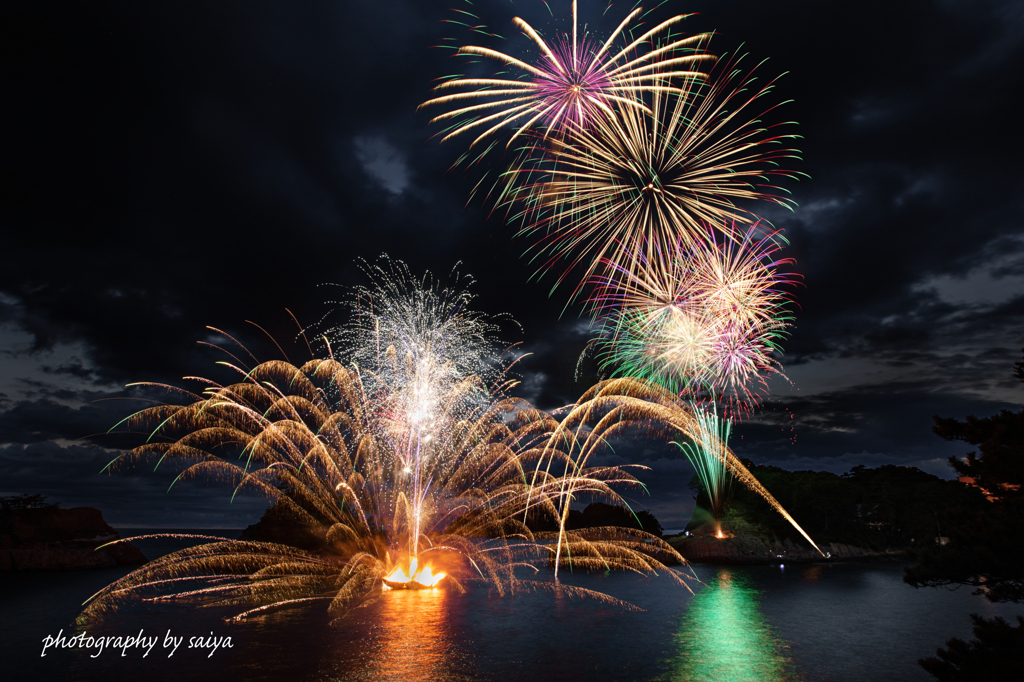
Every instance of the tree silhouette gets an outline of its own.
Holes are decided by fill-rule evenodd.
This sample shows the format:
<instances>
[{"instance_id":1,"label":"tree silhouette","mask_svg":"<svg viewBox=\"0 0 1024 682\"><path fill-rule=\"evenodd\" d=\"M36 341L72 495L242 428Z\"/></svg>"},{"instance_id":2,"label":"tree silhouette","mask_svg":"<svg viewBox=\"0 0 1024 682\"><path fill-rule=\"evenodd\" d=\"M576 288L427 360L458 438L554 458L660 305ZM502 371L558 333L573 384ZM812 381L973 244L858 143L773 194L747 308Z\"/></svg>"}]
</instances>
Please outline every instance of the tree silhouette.
<instances>
[{"instance_id":1,"label":"tree silhouette","mask_svg":"<svg viewBox=\"0 0 1024 682\"><path fill-rule=\"evenodd\" d=\"M950 464L966 484L981 487L989 501L979 509L948 529L948 545L925 548L917 554L917 565L906 569L904 581L916 587L966 585L993 602L1024 603L1024 547L1020 541L1024 533L1024 410L1016 412L1005 410L984 419L969 416L964 420L935 417L934 433L949 441L962 441L978 448L963 459L951 457ZM1020 651L1024 643L1024 619L1013 625L998 618L990 620L972 614L976 639L968 642L954 638L937 651L938 657L920 660L921 665L940 680L1023 679ZM1014 364L1014 376L1024 383L1024 360Z\"/></svg>"}]
</instances>

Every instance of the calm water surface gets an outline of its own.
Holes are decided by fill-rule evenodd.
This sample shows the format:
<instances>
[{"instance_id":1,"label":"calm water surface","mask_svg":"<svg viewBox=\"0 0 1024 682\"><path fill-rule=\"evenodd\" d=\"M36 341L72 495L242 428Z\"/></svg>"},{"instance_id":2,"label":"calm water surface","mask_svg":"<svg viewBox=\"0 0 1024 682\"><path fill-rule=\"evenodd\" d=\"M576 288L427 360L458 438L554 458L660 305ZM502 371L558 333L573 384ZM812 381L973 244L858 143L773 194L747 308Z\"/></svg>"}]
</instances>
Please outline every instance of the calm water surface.
<instances>
[{"instance_id":1,"label":"calm water surface","mask_svg":"<svg viewBox=\"0 0 1024 682\"><path fill-rule=\"evenodd\" d=\"M167 634L187 637L171 659L161 643L143 660L141 650L105 651L93 660L94 651L52 650L40 659L44 636L81 632L72 623L82 600L128 571L120 569L66 573L7 575L0 584L0 637L4 677L57 680L130 679L149 680L497 680L511 677L535 680L640 680L721 682L932 680L916 663L951 636L970 637L969 613L1010 616L1022 609L993 606L966 591L916 590L902 583L901 564L844 564L777 567L697 567L693 596L664 577L647 579L618 574L566 576L562 582L603 591L645 610L633 612L546 592L507 597L480 588L461 595L451 591L391 592L350 614L341 627L331 628L317 611L278 612L238 626L223 623L224 612L174 605L123 612L116 619L89 630L89 635ZM233 648L215 651L186 648L190 637L211 634L232 637ZM163 541L140 546L151 557L184 545Z\"/></svg>"}]
</instances>

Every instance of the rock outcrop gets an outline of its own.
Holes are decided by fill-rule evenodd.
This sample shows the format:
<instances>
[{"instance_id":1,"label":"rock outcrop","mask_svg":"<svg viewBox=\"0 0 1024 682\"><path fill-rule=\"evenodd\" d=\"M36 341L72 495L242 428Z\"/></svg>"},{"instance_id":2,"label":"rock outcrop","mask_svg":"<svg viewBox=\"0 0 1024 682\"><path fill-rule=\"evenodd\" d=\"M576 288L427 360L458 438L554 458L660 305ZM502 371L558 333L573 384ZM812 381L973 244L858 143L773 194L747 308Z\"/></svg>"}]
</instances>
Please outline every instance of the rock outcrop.
<instances>
[{"instance_id":1,"label":"rock outcrop","mask_svg":"<svg viewBox=\"0 0 1024 682\"><path fill-rule=\"evenodd\" d=\"M327 547L327 528L322 525L311 525L308 520L304 520L292 507L286 498L281 498L267 509L259 521L249 526L242 531L238 539L245 541L281 544L316 553L324 551Z\"/></svg>"},{"instance_id":2,"label":"rock outcrop","mask_svg":"<svg viewBox=\"0 0 1024 682\"><path fill-rule=\"evenodd\" d=\"M47 507L5 511L0 517L0 570L30 571L63 570L139 565L147 562L144 555L133 545L122 543L97 550L99 546L120 538L119 534L104 521L100 510L87 507L64 509L51 506Z\"/></svg>"}]
</instances>

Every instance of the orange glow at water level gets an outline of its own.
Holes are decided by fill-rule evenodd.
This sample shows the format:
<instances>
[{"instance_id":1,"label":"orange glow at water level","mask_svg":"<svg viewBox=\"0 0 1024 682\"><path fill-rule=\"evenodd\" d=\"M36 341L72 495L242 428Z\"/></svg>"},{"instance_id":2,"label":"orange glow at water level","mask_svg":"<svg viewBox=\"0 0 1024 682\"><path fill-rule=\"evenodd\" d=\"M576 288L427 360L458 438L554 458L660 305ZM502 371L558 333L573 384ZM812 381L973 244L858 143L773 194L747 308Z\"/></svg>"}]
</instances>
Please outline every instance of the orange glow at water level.
<instances>
[{"instance_id":1,"label":"orange glow at water level","mask_svg":"<svg viewBox=\"0 0 1024 682\"><path fill-rule=\"evenodd\" d=\"M408 574L401 566L396 566L384 579L385 589L419 589L436 587L447 575L443 572L434 573L431 567L427 565L417 572L418 559L414 557L410 562Z\"/></svg>"}]
</instances>

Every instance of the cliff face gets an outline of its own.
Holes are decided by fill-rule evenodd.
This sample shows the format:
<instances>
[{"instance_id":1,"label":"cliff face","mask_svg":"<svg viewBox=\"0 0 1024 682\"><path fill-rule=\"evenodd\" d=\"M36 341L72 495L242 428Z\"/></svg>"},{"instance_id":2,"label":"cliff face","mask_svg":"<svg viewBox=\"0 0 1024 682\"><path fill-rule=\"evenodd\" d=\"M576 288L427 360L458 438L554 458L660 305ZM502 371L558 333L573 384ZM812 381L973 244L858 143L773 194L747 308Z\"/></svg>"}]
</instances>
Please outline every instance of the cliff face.
<instances>
[{"instance_id":1,"label":"cliff face","mask_svg":"<svg viewBox=\"0 0 1024 682\"><path fill-rule=\"evenodd\" d=\"M69 570L146 564L146 558L137 548L129 544L119 544L96 551L99 545L118 539L120 535L103 520L102 514L98 509L85 507L66 509L47 507L4 512L0 517L0 570Z\"/></svg>"}]
</instances>

